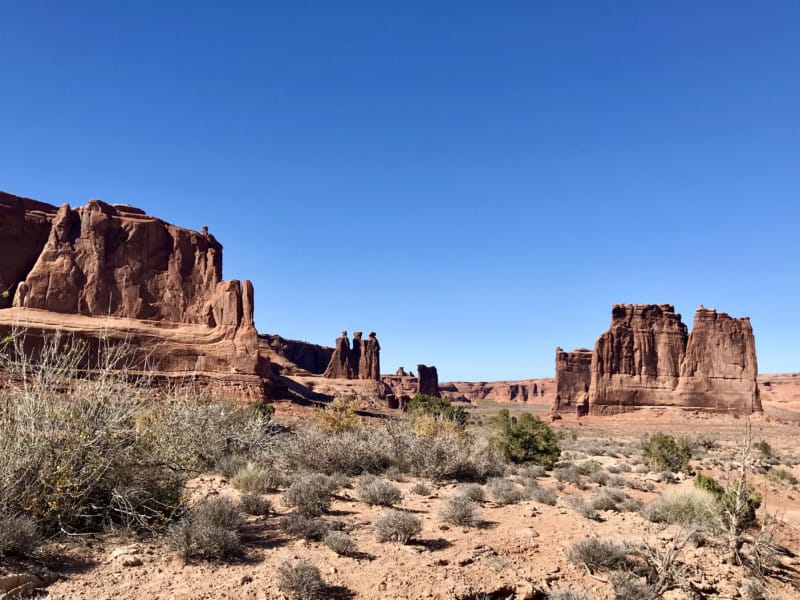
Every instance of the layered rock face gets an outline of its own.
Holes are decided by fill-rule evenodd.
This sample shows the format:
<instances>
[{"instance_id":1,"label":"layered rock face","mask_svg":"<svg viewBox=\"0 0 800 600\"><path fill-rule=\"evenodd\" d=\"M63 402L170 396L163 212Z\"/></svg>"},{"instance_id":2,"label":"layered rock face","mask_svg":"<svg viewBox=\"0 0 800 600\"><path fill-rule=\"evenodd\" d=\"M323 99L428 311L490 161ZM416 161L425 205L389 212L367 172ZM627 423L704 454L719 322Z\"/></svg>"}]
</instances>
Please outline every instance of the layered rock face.
<instances>
[{"instance_id":1,"label":"layered rock face","mask_svg":"<svg viewBox=\"0 0 800 600\"><path fill-rule=\"evenodd\" d=\"M0 277L13 307L0 310L0 329L6 331L23 323L33 340L57 329L90 340L103 336L127 341L147 354L148 369L166 378L204 379L212 388L233 390L240 399L261 400L268 394L269 361L259 360L257 334L253 321L254 286L248 281L222 281L222 247L207 231L197 232L170 225L135 208L93 200L76 210L65 204L60 208L3 193L0 197L0 249Z\"/></svg>"},{"instance_id":2,"label":"layered rock face","mask_svg":"<svg viewBox=\"0 0 800 600\"><path fill-rule=\"evenodd\" d=\"M725 314L703 308L698 309L691 335L672 305L618 305L613 306L611 328L597 339L591 361L591 379L588 392L589 410L593 413L617 412L643 406L678 406L715 409L743 413L761 410L756 379L757 370L753 332L748 319L734 319ZM571 377L567 368L571 357L563 357L557 350L557 374L563 373L565 389L573 387L565 382ZM585 362L586 356L573 358ZM553 409L561 408L558 399ZM580 378L574 377L573 384Z\"/></svg>"},{"instance_id":3,"label":"layered rock face","mask_svg":"<svg viewBox=\"0 0 800 600\"><path fill-rule=\"evenodd\" d=\"M555 411L575 411L579 407L588 409L588 394L591 382L592 351L587 349L576 349L571 352L567 352L557 347L556 352L556 376L555 380L556 396L554 407Z\"/></svg>"},{"instance_id":4,"label":"layered rock face","mask_svg":"<svg viewBox=\"0 0 800 600\"><path fill-rule=\"evenodd\" d=\"M418 380L418 393L435 397L441 397L441 393L439 387L437 367L420 364L417 366Z\"/></svg>"},{"instance_id":5,"label":"layered rock face","mask_svg":"<svg viewBox=\"0 0 800 600\"><path fill-rule=\"evenodd\" d=\"M334 352L333 348L296 340L286 339L277 334L259 336L261 340L266 342L270 349L277 354L285 358L299 368L311 374L322 374L326 369Z\"/></svg>"},{"instance_id":6,"label":"layered rock face","mask_svg":"<svg viewBox=\"0 0 800 600\"><path fill-rule=\"evenodd\" d=\"M342 337L337 338L335 347L323 376L327 378L381 380L380 373L380 345L374 332L370 332L367 340L363 339L362 332L354 332L352 348L346 331L342 331Z\"/></svg>"}]
</instances>

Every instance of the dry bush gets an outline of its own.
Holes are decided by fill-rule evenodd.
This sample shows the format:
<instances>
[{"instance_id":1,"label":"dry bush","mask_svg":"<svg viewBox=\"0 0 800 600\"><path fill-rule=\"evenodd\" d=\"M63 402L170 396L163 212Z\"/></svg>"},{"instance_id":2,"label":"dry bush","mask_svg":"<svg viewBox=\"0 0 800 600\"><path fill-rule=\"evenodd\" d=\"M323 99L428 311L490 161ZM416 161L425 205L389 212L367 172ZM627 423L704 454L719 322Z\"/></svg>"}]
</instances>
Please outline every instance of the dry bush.
<instances>
[{"instance_id":1,"label":"dry bush","mask_svg":"<svg viewBox=\"0 0 800 600\"><path fill-rule=\"evenodd\" d=\"M247 467L248 463L247 459L243 456L230 454L224 454L217 460L212 470L227 479L231 479L241 470Z\"/></svg>"},{"instance_id":2,"label":"dry bush","mask_svg":"<svg viewBox=\"0 0 800 600\"><path fill-rule=\"evenodd\" d=\"M448 523L460 526L475 527L480 524L480 520L476 503L460 493L447 498L443 504L440 513L440 518L444 521Z\"/></svg>"},{"instance_id":3,"label":"dry bush","mask_svg":"<svg viewBox=\"0 0 800 600\"><path fill-rule=\"evenodd\" d=\"M238 490L246 494L263 494L276 491L280 486L282 482L282 478L272 469L271 469L250 464L238 470L231 480L231 484Z\"/></svg>"},{"instance_id":4,"label":"dry bush","mask_svg":"<svg viewBox=\"0 0 800 600\"><path fill-rule=\"evenodd\" d=\"M336 554L349 557L357 554L357 550L355 544L350 537L350 536L343 532L339 531L329 531L324 538L324 544L336 553Z\"/></svg>"},{"instance_id":5,"label":"dry bush","mask_svg":"<svg viewBox=\"0 0 800 600\"><path fill-rule=\"evenodd\" d=\"M370 506L392 506L401 500L402 494L399 488L386 481L371 475L362 475L357 486L357 493L360 500Z\"/></svg>"},{"instance_id":6,"label":"dry bush","mask_svg":"<svg viewBox=\"0 0 800 600\"><path fill-rule=\"evenodd\" d=\"M555 506L557 502L557 492L551 488L538 485L534 486L529 486L526 488L527 492L527 497L532 500L539 503L548 505Z\"/></svg>"},{"instance_id":7,"label":"dry bush","mask_svg":"<svg viewBox=\"0 0 800 600\"><path fill-rule=\"evenodd\" d=\"M278 589L291 598L298 600L320 600L324 594L325 586L318 568L306 558L293 559L287 560L280 564L276 571Z\"/></svg>"},{"instance_id":8,"label":"dry bush","mask_svg":"<svg viewBox=\"0 0 800 600\"><path fill-rule=\"evenodd\" d=\"M279 526L282 531L288 535L308 540L313 540L318 541L323 539L331 529L330 525L322 519L317 517L310 517L294 513L281 518L279 522Z\"/></svg>"},{"instance_id":9,"label":"dry bush","mask_svg":"<svg viewBox=\"0 0 800 600\"><path fill-rule=\"evenodd\" d=\"M574 465L570 464L565 464L567 465L558 466L554 469L553 474L557 481L564 483L571 483L580 489L584 489L585 485L580 469Z\"/></svg>"},{"instance_id":10,"label":"dry bush","mask_svg":"<svg viewBox=\"0 0 800 600\"><path fill-rule=\"evenodd\" d=\"M557 589L547 595L547 600L591 600L590 596L585 592L581 590L565 589L567 590Z\"/></svg>"},{"instance_id":11,"label":"dry bush","mask_svg":"<svg viewBox=\"0 0 800 600\"><path fill-rule=\"evenodd\" d=\"M410 489L411 493L422 496L426 497L431 495L431 489L423 482L416 482Z\"/></svg>"},{"instance_id":12,"label":"dry bush","mask_svg":"<svg viewBox=\"0 0 800 600\"><path fill-rule=\"evenodd\" d=\"M642 511L642 515L651 522L660 523L672 523L696 530L714 530L718 528L717 509L713 495L706 491L697 489L687 489L666 492L646 505Z\"/></svg>"},{"instance_id":13,"label":"dry bush","mask_svg":"<svg viewBox=\"0 0 800 600\"><path fill-rule=\"evenodd\" d=\"M581 496L577 494L570 494L563 496L561 500L564 505L586 518L592 520L600 520L600 516L590 503L585 502Z\"/></svg>"},{"instance_id":14,"label":"dry bush","mask_svg":"<svg viewBox=\"0 0 800 600\"><path fill-rule=\"evenodd\" d=\"M646 579L627 571L614 571L608 579L614 593L614 600L655 600L658 596L653 586L647 583Z\"/></svg>"},{"instance_id":15,"label":"dry bush","mask_svg":"<svg viewBox=\"0 0 800 600\"><path fill-rule=\"evenodd\" d=\"M781 484L793 486L799 483L798 478L789 470L785 468L771 468L767 473L766 477L770 480Z\"/></svg>"},{"instance_id":16,"label":"dry bush","mask_svg":"<svg viewBox=\"0 0 800 600\"><path fill-rule=\"evenodd\" d=\"M334 490L334 482L326 475L319 473L306 473L296 478L283 495L283 502L286 506L295 508L298 514L312 517L321 515L328 510L332 501L332 494Z\"/></svg>"},{"instance_id":17,"label":"dry bush","mask_svg":"<svg viewBox=\"0 0 800 600\"><path fill-rule=\"evenodd\" d=\"M642 503L636 499L632 498L623 491L615 488L604 488L593 493L588 505L594 510L622 512L636 512L642 509Z\"/></svg>"},{"instance_id":18,"label":"dry bush","mask_svg":"<svg viewBox=\"0 0 800 600\"><path fill-rule=\"evenodd\" d=\"M272 512L272 505L269 500L256 494L245 494L241 496L239 504L241 511L249 515L258 516L263 516Z\"/></svg>"},{"instance_id":19,"label":"dry bush","mask_svg":"<svg viewBox=\"0 0 800 600\"><path fill-rule=\"evenodd\" d=\"M474 502L479 503L485 501L485 491L482 485L476 484L466 484L459 487L456 493L465 497Z\"/></svg>"},{"instance_id":20,"label":"dry bush","mask_svg":"<svg viewBox=\"0 0 800 600\"><path fill-rule=\"evenodd\" d=\"M492 478L487 482L487 486L495 502L500 505L516 504L525 498L525 494L519 489L513 481L503 478Z\"/></svg>"},{"instance_id":21,"label":"dry bush","mask_svg":"<svg viewBox=\"0 0 800 600\"><path fill-rule=\"evenodd\" d=\"M357 429L361 426L360 418L357 413L358 405L358 401L353 397L350 396L346 397L337 397L325 407L316 411L315 418L319 427L323 430L329 432L353 431Z\"/></svg>"},{"instance_id":22,"label":"dry bush","mask_svg":"<svg viewBox=\"0 0 800 600\"><path fill-rule=\"evenodd\" d=\"M41 536L35 521L30 516L8 513L0 510L0 556L8 555L21 556L26 556L32 553L41 543Z\"/></svg>"},{"instance_id":23,"label":"dry bush","mask_svg":"<svg viewBox=\"0 0 800 600\"><path fill-rule=\"evenodd\" d=\"M422 527L419 519L413 515L409 513L393 509L388 509L380 514L375 523L376 535L378 542L384 542L391 541L405 544L421 531Z\"/></svg>"},{"instance_id":24,"label":"dry bush","mask_svg":"<svg viewBox=\"0 0 800 600\"><path fill-rule=\"evenodd\" d=\"M602 570L614 570L625 567L628 563L628 555L632 552L628 545L606 540L601 540L597 538L588 538L572 544L567 553L568 559L577 564L585 564L591 571Z\"/></svg>"},{"instance_id":25,"label":"dry bush","mask_svg":"<svg viewBox=\"0 0 800 600\"><path fill-rule=\"evenodd\" d=\"M239 531L241 520L237 507L228 499L219 496L207 498L192 509L177 523L171 526L167 535L168 544L185 559L193 558L220 559L241 555L242 549Z\"/></svg>"}]
</instances>

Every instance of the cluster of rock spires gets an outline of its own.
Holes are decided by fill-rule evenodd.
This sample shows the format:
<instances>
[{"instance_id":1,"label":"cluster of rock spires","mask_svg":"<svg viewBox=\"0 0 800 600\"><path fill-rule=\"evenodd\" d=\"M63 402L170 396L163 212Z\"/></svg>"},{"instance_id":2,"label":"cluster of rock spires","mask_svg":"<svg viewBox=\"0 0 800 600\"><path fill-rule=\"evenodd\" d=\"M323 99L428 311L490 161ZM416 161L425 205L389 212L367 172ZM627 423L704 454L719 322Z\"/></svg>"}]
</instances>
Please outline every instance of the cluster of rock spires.
<instances>
[{"instance_id":1,"label":"cluster of rock spires","mask_svg":"<svg viewBox=\"0 0 800 600\"><path fill-rule=\"evenodd\" d=\"M734 318L725 313L701 307L696 312L691 335L672 305L664 304L631 305L618 304L613 306L611 328L598 338L593 351L579 349L569 352L556 348L556 396L554 411L573 411L597 414L618 412L644 406L674 406L711 409L746 414L761 410L757 378L757 365L753 332L748 318Z\"/></svg>"},{"instance_id":2,"label":"cluster of rock spires","mask_svg":"<svg viewBox=\"0 0 800 600\"><path fill-rule=\"evenodd\" d=\"M338 338L329 363L323 375L327 378L348 379L359 379L380 380L380 345L374 332L369 332L367 340L362 339L362 332L356 331L353 335L353 343L351 347L347 331L343 331L342 336Z\"/></svg>"}]
</instances>

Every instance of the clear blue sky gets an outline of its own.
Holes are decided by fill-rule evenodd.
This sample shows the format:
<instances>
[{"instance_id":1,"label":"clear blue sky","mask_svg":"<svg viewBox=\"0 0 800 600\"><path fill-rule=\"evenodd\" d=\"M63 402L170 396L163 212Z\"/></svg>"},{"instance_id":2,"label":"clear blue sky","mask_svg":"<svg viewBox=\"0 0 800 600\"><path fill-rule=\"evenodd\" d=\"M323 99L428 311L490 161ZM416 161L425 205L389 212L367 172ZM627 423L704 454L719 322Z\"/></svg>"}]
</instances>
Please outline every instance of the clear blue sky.
<instances>
[{"instance_id":1,"label":"clear blue sky","mask_svg":"<svg viewBox=\"0 0 800 600\"><path fill-rule=\"evenodd\" d=\"M689 324L699 303L753 319L761 372L800 371L800 1L484 1L82 2L0 1L0 189L57 204L81 204L90 198L135 205L171 222L198 230L205 223L224 245L225 277L254 280L258 330L330 345L342 329L379 332L384 373L420 362L438 365L441 379L489 380L553 375L554 347L590 346L608 325L613 302L673 302Z\"/></svg>"}]
</instances>

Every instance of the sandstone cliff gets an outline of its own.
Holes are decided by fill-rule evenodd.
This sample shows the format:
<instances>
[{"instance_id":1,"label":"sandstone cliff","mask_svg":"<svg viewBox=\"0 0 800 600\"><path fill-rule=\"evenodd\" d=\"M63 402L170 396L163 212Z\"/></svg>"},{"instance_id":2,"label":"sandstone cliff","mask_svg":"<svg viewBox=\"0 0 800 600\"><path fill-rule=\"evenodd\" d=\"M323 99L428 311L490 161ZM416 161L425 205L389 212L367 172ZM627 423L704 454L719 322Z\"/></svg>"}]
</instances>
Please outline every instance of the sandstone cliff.
<instances>
[{"instance_id":1,"label":"sandstone cliff","mask_svg":"<svg viewBox=\"0 0 800 600\"><path fill-rule=\"evenodd\" d=\"M354 332L352 348L346 331L342 331L342 337L337 338L336 344L327 367L322 375L327 378L342 379L363 379L381 381L380 368L380 345L374 332L370 332L367 340L363 340L361 331Z\"/></svg>"},{"instance_id":2,"label":"sandstone cliff","mask_svg":"<svg viewBox=\"0 0 800 600\"><path fill-rule=\"evenodd\" d=\"M556 350L556 376L555 380L556 396L554 407L555 411L574 411L580 407L581 411L588 410L588 394L591 382L592 351L587 349L576 349L571 352L563 351L559 346Z\"/></svg>"},{"instance_id":3,"label":"sandstone cliff","mask_svg":"<svg viewBox=\"0 0 800 600\"><path fill-rule=\"evenodd\" d=\"M435 397L441 397L441 393L439 387L437 367L420 364L417 366L418 380L418 393Z\"/></svg>"}]
</instances>

